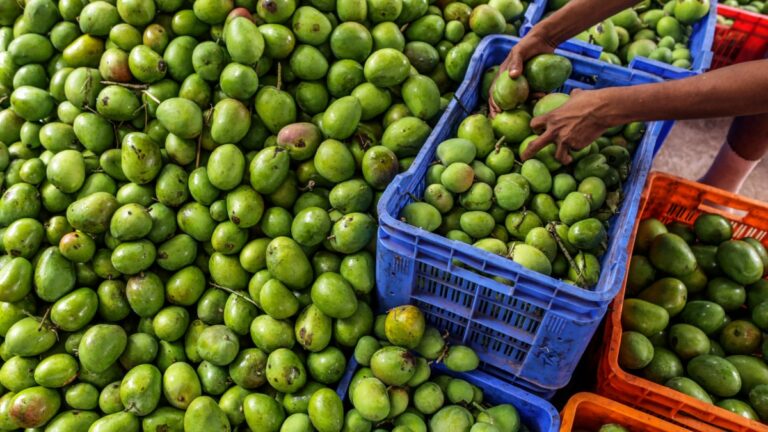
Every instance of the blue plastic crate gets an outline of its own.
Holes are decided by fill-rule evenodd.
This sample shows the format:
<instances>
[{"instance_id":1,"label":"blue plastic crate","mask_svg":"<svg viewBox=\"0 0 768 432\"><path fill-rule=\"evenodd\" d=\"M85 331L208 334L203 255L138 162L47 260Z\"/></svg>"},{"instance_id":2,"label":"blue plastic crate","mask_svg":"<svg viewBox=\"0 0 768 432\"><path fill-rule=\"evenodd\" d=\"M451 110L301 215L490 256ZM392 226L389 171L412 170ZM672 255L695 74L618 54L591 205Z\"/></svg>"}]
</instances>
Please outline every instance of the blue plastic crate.
<instances>
[{"instance_id":1,"label":"blue plastic crate","mask_svg":"<svg viewBox=\"0 0 768 432\"><path fill-rule=\"evenodd\" d=\"M689 43L689 47L693 60L690 71L644 57L637 57L629 64L630 68L647 72L665 79L680 79L699 74L710 69L713 58L712 48L714 40L717 17L717 0L711 0L709 15L693 25L692 33ZM520 35L524 36L531 30L533 26L542 20L548 9L548 0L534 0L526 11L524 23L520 30ZM596 45L573 39L560 46L561 49L571 50L577 53L582 53L590 47L598 52L596 58L601 54L602 48Z\"/></svg>"},{"instance_id":2,"label":"blue plastic crate","mask_svg":"<svg viewBox=\"0 0 768 432\"><path fill-rule=\"evenodd\" d=\"M549 402L484 373L476 371L469 373L458 373L449 371L443 367L432 366L432 374L447 375L465 380L482 389L484 394L484 401L493 405L506 404L512 404L518 411L522 421L528 428L529 432L558 432L560 427L560 418L558 412ZM352 358L348 364L344 375L338 385L337 392L342 400L346 400L348 387L354 374L360 365Z\"/></svg>"},{"instance_id":3,"label":"blue plastic crate","mask_svg":"<svg viewBox=\"0 0 768 432\"><path fill-rule=\"evenodd\" d=\"M402 304L412 303L420 307L432 325L449 331L452 340L472 347L479 353L484 371L546 398L566 384L610 303L621 287L628 258L627 249L645 180L652 163L652 155L664 123L650 123L634 155L631 173L624 185L625 197L618 214L612 218L609 247L602 259L602 273L598 284L593 289L583 289L524 268L505 258L412 226L398 219L403 207L424 193L426 170L432 162L437 145L454 134L459 124L477 104L483 71L499 63L519 39L506 36L491 36L482 41L473 57L464 82L408 171L398 176L386 190L378 204L379 230L377 249L377 281L380 311ZM662 81L658 77L565 52L557 51L572 61L574 72L563 90L639 84ZM479 272L511 281L511 285L501 283Z\"/></svg>"}]
</instances>

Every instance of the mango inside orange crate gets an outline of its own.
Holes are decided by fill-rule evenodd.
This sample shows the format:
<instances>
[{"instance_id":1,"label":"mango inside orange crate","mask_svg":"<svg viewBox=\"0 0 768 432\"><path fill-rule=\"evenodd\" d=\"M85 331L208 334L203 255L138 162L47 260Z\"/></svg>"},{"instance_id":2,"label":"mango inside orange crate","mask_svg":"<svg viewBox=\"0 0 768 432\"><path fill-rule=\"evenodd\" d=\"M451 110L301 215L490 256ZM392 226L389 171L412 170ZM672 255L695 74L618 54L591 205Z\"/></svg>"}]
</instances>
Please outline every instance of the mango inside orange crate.
<instances>
[{"instance_id":1,"label":"mango inside orange crate","mask_svg":"<svg viewBox=\"0 0 768 432\"><path fill-rule=\"evenodd\" d=\"M606 320L603 349L598 370L597 390L599 394L651 413L696 432L745 432L768 431L768 425L753 421L632 374L622 369L617 362L622 333L621 319L625 290L624 286L610 307L611 312ZM768 204L740 196L664 173L651 173L641 200L638 222L646 218L655 217L665 224L674 221L690 224L702 213L713 213L721 215L732 222L734 239L753 237L768 247ZM638 224L636 222L630 245L634 244ZM627 254L632 255L631 245Z\"/></svg>"}]
</instances>

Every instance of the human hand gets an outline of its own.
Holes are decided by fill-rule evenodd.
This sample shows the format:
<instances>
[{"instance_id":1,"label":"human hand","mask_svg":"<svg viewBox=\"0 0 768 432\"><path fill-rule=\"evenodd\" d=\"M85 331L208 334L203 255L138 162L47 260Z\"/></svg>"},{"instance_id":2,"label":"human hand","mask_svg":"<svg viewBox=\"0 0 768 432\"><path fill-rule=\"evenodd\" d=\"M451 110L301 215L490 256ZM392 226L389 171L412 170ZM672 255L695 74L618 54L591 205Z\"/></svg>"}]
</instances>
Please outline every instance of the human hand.
<instances>
[{"instance_id":1,"label":"human hand","mask_svg":"<svg viewBox=\"0 0 768 432\"><path fill-rule=\"evenodd\" d=\"M527 160L535 156L537 152L551 143L557 146L555 156L561 163L568 164L572 162L570 151L575 151L585 148L602 135L604 131L614 125L609 123L603 109L609 105L600 90L584 91L576 89L572 92L569 100L562 106L546 114L534 118L531 122L531 128L535 131L542 132L540 136L530 143L521 156L522 160Z\"/></svg>"},{"instance_id":2,"label":"human hand","mask_svg":"<svg viewBox=\"0 0 768 432\"><path fill-rule=\"evenodd\" d=\"M510 51L505 59L501 64L496 76L497 77L502 73L508 73L511 78L516 78L523 74L524 66L524 62L540 54L553 53L555 49L555 45L539 34L534 30L519 41ZM493 90L496 79L495 79L489 89L488 101L489 105L489 114L491 118L502 111L494 101L492 95Z\"/></svg>"}]
</instances>

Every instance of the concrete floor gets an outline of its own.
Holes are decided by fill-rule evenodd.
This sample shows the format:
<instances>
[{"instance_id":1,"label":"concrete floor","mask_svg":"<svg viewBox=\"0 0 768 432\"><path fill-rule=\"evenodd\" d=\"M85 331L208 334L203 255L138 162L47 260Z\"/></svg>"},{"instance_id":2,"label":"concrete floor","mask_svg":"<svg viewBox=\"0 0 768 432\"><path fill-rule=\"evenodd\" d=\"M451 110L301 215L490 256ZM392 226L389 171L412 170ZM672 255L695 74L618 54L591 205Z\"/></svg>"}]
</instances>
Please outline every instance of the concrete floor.
<instances>
[{"instance_id":1,"label":"concrete floor","mask_svg":"<svg viewBox=\"0 0 768 432\"><path fill-rule=\"evenodd\" d=\"M677 122L666 142L657 156L652 170L662 171L693 180L699 179L707 170L724 141L731 119L727 118L720 119L681 121ZM754 170L740 192L741 195L768 202L768 158L765 158Z\"/></svg>"}]
</instances>

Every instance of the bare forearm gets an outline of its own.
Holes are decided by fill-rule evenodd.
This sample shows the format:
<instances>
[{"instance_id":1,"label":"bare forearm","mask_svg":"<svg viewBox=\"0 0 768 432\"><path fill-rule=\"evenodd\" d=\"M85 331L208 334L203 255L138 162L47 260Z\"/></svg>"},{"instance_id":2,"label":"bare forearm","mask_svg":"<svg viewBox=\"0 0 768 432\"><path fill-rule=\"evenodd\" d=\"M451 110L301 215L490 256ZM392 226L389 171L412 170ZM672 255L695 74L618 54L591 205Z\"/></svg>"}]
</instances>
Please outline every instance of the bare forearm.
<instances>
[{"instance_id":1,"label":"bare forearm","mask_svg":"<svg viewBox=\"0 0 768 432\"><path fill-rule=\"evenodd\" d=\"M644 121L750 115L768 112L768 60L761 60L731 66L686 79L631 87L616 87L597 90L595 95L601 102L594 114L601 116L608 123L615 125L636 121Z\"/></svg>"},{"instance_id":2,"label":"bare forearm","mask_svg":"<svg viewBox=\"0 0 768 432\"><path fill-rule=\"evenodd\" d=\"M580 33L595 24L619 12L636 4L638 0L570 0L568 4L534 27L532 32L555 46Z\"/></svg>"}]
</instances>

